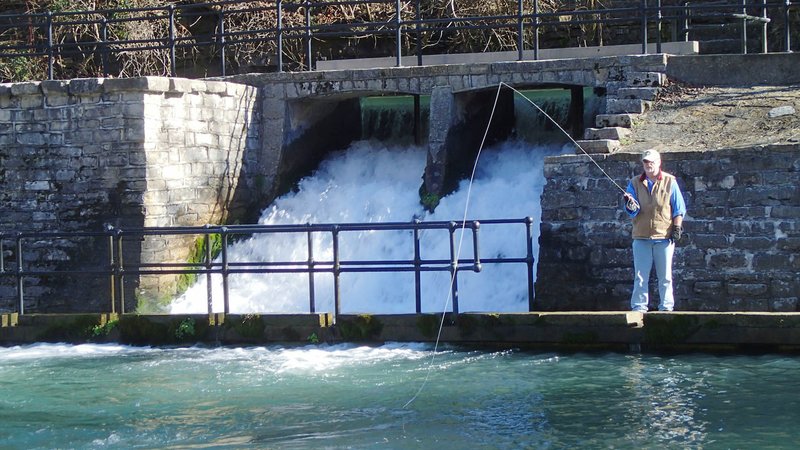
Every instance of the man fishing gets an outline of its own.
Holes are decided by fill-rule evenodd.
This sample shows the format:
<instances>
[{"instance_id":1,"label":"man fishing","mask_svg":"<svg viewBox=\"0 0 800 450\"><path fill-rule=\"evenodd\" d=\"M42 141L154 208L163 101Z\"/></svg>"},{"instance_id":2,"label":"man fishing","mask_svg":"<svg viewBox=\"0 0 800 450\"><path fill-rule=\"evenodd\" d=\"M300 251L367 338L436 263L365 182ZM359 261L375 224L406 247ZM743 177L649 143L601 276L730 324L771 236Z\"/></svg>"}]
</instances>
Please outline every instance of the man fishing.
<instances>
[{"instance_id":1,"label":"man fishing","mask_svg":"<svg viewBox=\"0 0 800 450\"><path fill-rule=\"evenodd\" d=\"M635 272L631 302L632 311L644 312L648 311L649 295L649 277L654 264L658 280L660 302L658 307L659 311L672 311L674 307L672 276L672 265L675 243L681 239L683 217L686 213L686 206L680 189L674 176L661 170L661 158L659 152L650 148L642 153L643 173L634 177L630 180L624 195L626 211L633 219L632 242Z\"/></svg>"}]
</instances>

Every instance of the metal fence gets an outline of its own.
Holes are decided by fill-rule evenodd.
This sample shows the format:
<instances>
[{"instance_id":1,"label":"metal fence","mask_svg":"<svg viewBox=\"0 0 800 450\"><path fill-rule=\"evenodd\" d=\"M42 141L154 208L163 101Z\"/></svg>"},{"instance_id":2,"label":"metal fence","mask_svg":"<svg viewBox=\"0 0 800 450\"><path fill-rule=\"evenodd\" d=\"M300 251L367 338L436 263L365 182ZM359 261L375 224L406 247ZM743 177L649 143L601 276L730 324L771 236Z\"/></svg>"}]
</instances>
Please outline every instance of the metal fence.
<instances>
[{"instance_id":1,"label":"metal fence","mask_svg":"<svg viewBox=\"0 0 800 450\"><path fill-rule=\"evenodd\" d=\"M346 273L412 272L415 280L415 313L421 313L421 275L426 272L448 272L451 277L452 311L459 313L458 275L460 271L480 272L485 264L523 264L526 268L527 277L519 282L527 284L529 308L532 308L534 296L533 285L534 262L532 238L532 218L458 222L443 221L396 223L365 223L286 225L250 225L121 229L111 227L101 232L32 232L0 233L0 280L13 283L16 288L16 313L25 314L26 281L49 277L54 288L58 290L59 280L80 276L106 280L107 292L93 294L106 296L108 310L99 312L125 313L125 279L146 276L185 275L208 277L207 299L208 313L212 313L211 275L221 275L224 313L230 312L229 277L236 274L307 274L309 287L308 312L317 312L315 293L315 274L329 274L333 275L333 313L339 314L343 300L340 293L340 275ZM300 233L306 236L305 258L301 260L258 261L232 261L229 257L229 245L232 240L264 234L281 235ZM387 260L376 259L362 260L342 258L342 235L362 231L398 231L407 234L414 258ZM168 239L187 235L199 237L203 255L197 262L147 262L126 260L123 255L138 255L142 242L148 237L156 236ZM518 242L525 255L514 257L501 255L483 259L480 254L480 228L486 225L503 227L503 233L510 234L508 227L524 227L524 242ZM445 230L449 239L449 259L423 258L419 235L426 230ZM83 255L81 261L67 256L65 264L54 264L49 253L36 250L46 248L85 246L86 239L97 239L101 244L92 246L98 254ZM332 260L322 260L315 257L312 242L315 235L331 236ZM462 229L471 243L472 254L465 258L459 258L458 241ZM219 244L217 256L212 251L214 238ZM100 264L86 264L89 260Z\"/></svg>"},{"instance_id":2,"label":"metal fence","mask_svg":"<svg viewBox=\"0 0 800 450\"><path fill-rule=\"evenodd\" d=\"M371 56L394 56L399 67L403 56L417 56L417 64L422 65L422 55L454 51L442 42L471 41L467 47L477 51L516 50L519 61L524 58L523 51L533 50L533 59L538 59L542 38L558 48L557 38L579 27L584 35L583 42L564 41L561 46L602 45L606 41L641 44L641 53L648 53L648 43L656 43L658 53L663 40L685 40L709 27L716 35L731 24L739 28L740 52L747 53L748 27L757 25L761 51L792 51L791 16L800 4L797 0L740 0L662 4L662 0L619 0L606 3L609 7L593 8L569 1L561 11L535 0L511 0L492 10L501 13L492 15L431 14L420 1L383 0L277 1L265 4L237 0L147 8L43 13L0 16L0 63L16 58L46 59L46 74L49 79L56 79L55 66L95 65L98 76L178 75L178 53L189 59L204 51L201 63L218 67L214 74L226 75L245 60L255 60L276 70L313 70L319 59L343 59L351 56L347 52L366 40L373 42ZM360 8L376 12L344 22L320 20L329 11ZM135 68L125 67L125 62L149 54L149 61ZM269 27L248 28L248 18L262 17L261 23L272 23ZM393 48L375 49L377 41L393 43ZM770 44L770 37L779 42Z\"/></svg>"}]
</instances>

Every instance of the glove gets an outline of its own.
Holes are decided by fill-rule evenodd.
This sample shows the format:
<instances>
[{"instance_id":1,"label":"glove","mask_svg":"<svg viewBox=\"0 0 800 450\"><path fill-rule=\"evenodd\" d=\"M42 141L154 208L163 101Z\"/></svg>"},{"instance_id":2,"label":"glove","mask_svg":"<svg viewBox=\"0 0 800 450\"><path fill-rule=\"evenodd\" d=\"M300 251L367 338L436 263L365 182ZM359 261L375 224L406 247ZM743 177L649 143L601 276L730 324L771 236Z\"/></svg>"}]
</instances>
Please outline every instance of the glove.
<instances>
[{"instance_id":1,"label":"glove","mask_svg":"<svg viewBox=\"0 0 800 450\"><path fill-rule=\"evenodd\" d=\"M676 225L673 228L671 236L671 241L676 242L680 241L680 240L682 236L682 226Z\"/></svg>"}]
</instances>

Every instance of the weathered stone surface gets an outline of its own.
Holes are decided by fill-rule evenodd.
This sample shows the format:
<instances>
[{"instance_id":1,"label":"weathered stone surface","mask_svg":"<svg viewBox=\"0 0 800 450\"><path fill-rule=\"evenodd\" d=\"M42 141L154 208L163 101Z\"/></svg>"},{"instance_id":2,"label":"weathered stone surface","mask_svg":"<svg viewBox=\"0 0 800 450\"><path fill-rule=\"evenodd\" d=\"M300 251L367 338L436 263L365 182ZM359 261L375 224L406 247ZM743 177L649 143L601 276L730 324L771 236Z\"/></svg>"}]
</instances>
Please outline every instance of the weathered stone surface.
<instances>
[{"instance_id":1,"label":"weathered stone surface","mask_svg":"<svg viewBox=\"0 0 800 450\"><path fill-rule=\"evenodd\" d=\"M618 141L626 138L631 135L631 131L629 128L619 127L606 127L604 128L586 128L584 135L584 139L589 140L598 140L605 139Z\"/></svg>"},{"instance_id":2,"label":"weathered stone surface","mask_svg":"<svg viewBox=\"0 0 800 450\"><path fill-rule=\"evenodd\" d=\"M587 153L592 154L605 154L617 152L620 148L620 144L618 140L608 139L600 139L596 140L580 140L576 141L581 148ZM580 149L576 149L576 154L584 154Z\"/></svg>"}]
</instances>

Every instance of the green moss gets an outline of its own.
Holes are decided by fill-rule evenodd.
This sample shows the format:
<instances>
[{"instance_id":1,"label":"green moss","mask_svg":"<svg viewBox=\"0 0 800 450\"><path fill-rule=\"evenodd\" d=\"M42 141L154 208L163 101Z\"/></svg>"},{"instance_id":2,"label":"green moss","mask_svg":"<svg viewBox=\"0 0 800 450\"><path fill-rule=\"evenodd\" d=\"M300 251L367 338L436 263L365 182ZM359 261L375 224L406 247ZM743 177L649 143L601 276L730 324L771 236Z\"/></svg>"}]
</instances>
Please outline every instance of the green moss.
<instances>
[{"instance_id":1,"label":"green moss","mask_svg":"<svg viewBox=\"0 0 800 450\"><path fill-rule=\"evenodd\" d=\"M428 212L433 212L438 205L441 199L440 195L426 191L424 184L419 188L420 203Z\"/></svg>"},{"instance_id":2,"label":"green moss","mask_svg":"<svg viewBox=\"0 0 800 450\"><path fill-rule=\"evenodd\" d=\"M258 314L248 314L234 320L230 317L228 317L224 324L226 328L234 330L241 337L249 339L257 339L263 337L265 326L262 316Z\"/></svg>"},{"instance_id":3,"label":"green moss","mask_svg":"<svg viewBox=\"0 0 800 450\"><path fill-rule=\"evenodd\" d=\"M37 336L37 340L47 342L83 342L91 340L94 336L94 328L100 325L100 317L97 315L84 315L72 316L61 321L50 325L46 328Z\"/></svg>"},{"instance_id":4,"label":"green moss","mask_svg":"<svg viewBox=\"0 0 800 450\"><path fill-rule=\"evenodd\" d=\"M365 340L377 338L381 334L383 327L382 323L371 315L363 314L350 319L344 319L339 321L337 325L341 333L342 338L346 340Z\"/></svg>"},{"instance_id":5,"label":"green moss","mask_svg":"<svg viewBox=\"0 0 800 450\"><path fill-rule=\"evenodd\" d=\"M690 337L700 329L698 317L680 315L676 315L669 318L659 318L655 319L651 317L645 316L644 327L644 335L646 343L652 345L671 345L684 343Z\"/></svg>"},{"instance_id":6,"label":"green moss","mask_svg":"<svg viewBox=\"0 0 800 450\"><path fill-rule=\"evenodd\" d=\"M218 233L213 233L208 235L208 239L204 236L198 237L195 241L190 254L187 259L187 263L196 266L208 261L207 256L207 247L210 247L210 256L211 260L217 257L221 251L222 247L222 236ZM184 292L197 281L197 274L193 273L185 273L179 275L175 291L179 294Z\"/></svg>"},{"instance_id":7,"label":"green moss","mask_svg":"<svg viewBox=\"0 0 800 450\"><path fill-rule=\"evenodd\" d=\"M120 338L121 342L134 345L170 345L197 342L205 337L209 329L208 321L197 321L193 318L175 318L163 322L157 319L138 315L127 315L120 318L119 324Z\"/></svg>"},{"instance_id":8,"label":"green moss","mask_svg":"<svg viewBox=\"0 0 800 450\"><path fill-rule=\"evenodd\" d=\"M437 334L440 322L440 316L431 314L421 314L417 316L416 326L420 333L425 337L430 339L435 337Z\"/></svg>"}]
</instances>

